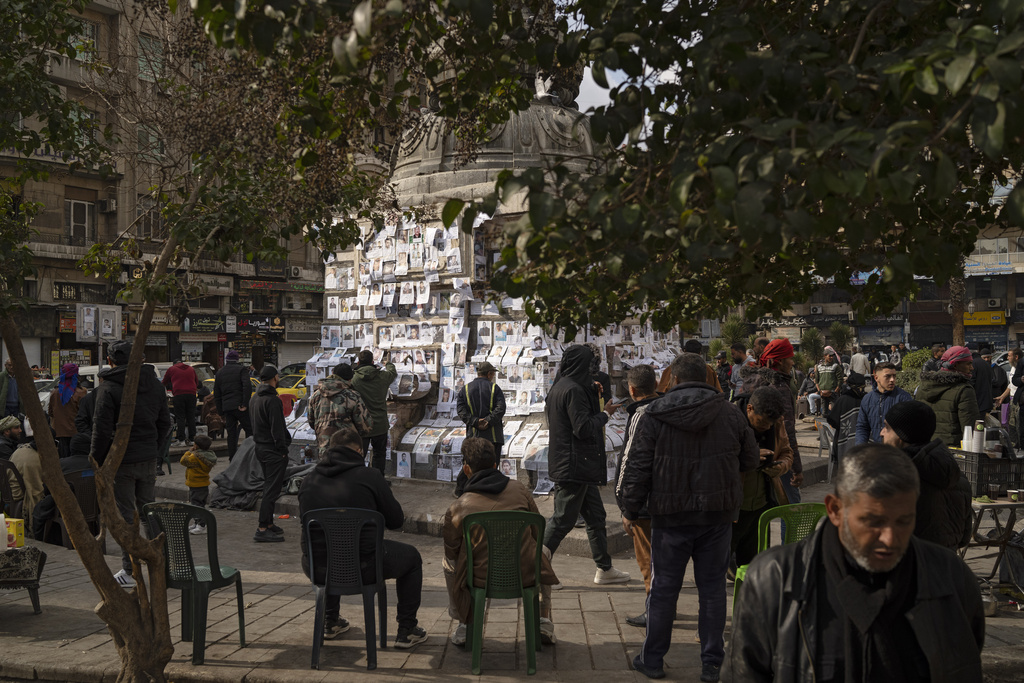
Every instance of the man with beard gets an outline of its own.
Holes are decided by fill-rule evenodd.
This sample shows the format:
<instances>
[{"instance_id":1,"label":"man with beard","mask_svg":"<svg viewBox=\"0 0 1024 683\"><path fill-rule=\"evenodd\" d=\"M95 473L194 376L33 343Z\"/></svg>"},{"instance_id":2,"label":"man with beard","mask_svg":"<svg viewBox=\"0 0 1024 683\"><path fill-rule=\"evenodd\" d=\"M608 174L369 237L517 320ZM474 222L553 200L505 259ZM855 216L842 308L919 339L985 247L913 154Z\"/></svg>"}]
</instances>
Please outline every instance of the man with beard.
<instances>
[{"instance_id":1,"label":"man with beard","mask_svg":"<svg viewBox=\"0 0 1024 683\"><path fill-rule=\"evenodd\" d=\"M973 574L953 552L913 536L920 485L914 463L897 449L881 444L862 444L851 449L842 460L834 492L824 498L829 519L799 543L774 547L755 556L739 594L725 679L745 682L823 680L882 683L916 681L953 682L982 680L980 654L984 639L984 617L979 587Z\"/></svg>"}]
</instances>

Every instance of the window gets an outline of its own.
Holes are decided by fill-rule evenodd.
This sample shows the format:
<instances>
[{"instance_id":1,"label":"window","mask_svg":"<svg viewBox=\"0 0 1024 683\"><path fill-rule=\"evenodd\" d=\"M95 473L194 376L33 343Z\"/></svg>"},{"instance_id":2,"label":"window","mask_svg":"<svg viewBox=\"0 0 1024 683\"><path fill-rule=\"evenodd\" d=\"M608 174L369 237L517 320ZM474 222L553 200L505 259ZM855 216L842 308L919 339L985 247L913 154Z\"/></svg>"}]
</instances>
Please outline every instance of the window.
<instances>
[{"instance_id":1,"label":"window","mask_svg":"<svg viewBox=\"0 0 1024 683\"><path fill-rule=\"evenodd\" d=\"M156 200L147 195L138 195L136 207L136 234L138 239L149 240L160 240L165 238L163 219Z\"/></svg>"},{"instance_id":2,"label":"window","mask_svg":"<svg viewBox=\"0 0 1024 683\"><path fill-rule=\"evenodd\" d=\"M1008 253L1008 238L996 238L994 239L978 239L975 245L974 254L984 255L991 254L1004 254Z\"/></svg>"},{"instance_id":3,"label":"window","mask_svg":"<svg viewBox=\"0 0 1024 683\"><path fill-rule=\"evenodd\" d=\"M71 109L70 116L71 122L79 129L78 142L81 147L84 147L96 140L97 124L97 113L85 109Z\"/></svg>"},{"instance_id":4,"label":"window","mask_svg":"<svg viewBox=\"0 0 1024 683\"><path fill-rule=\"evenodd\" d=\"M138 71L140 80L154 82L163 75L163 45L159 38L145 34L140 34L138 44Z\"/></svg>"},{"instance_id":5,"label":"window","mask_svg":"<svg viewBox=\"0 0 1024 683\"><path fill-rule=\"evenodd\" d=\"M76 51L76 60L83 63L90 63L96 60L98 53L98 47L99 25L92 22L86 21L82 21L81 31L72 38L70 42Z\"/></svg>"},{"instance_id":6,"label":"window","mask_svg":"<svg viewBox=\"0 0 1024 683\"><path fill-rule=\"evenodd\" d=\"M164 155L164 147L162 138L158 134L157 130L150 126L144 124L140 124L137 129L138 147L138 153L141 160L152 162L156 162Z\"/></svg>"},{"instance_id":7,"label":"window","mask_svg":"<svg viewBox=\"0 0 1024 683\"><path fill-rule=\"evenodd\" d=\"M53 299L56 301L79 301L79 285L74 283L58 282L53 282Z\"/></svg>"},{"instance_id":8,"label":"window","mask_svg":"<svg viewBox=\"0 0 1024 683\"><path fill-rule=\"evenodd\" d=\"M88 246L95 240L95 203L77 200L65 200L65 225L69 239L69 243L73 246Z\"/></svg>"}]
</instances>

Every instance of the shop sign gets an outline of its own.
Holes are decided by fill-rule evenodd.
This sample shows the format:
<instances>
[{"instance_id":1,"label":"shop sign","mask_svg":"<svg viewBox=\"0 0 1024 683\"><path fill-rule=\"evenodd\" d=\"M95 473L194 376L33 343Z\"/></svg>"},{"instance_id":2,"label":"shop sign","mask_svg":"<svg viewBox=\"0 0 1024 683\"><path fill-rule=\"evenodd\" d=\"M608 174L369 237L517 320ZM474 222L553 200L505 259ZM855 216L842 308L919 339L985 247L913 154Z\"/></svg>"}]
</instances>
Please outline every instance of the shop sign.
<instances>
[{"instance_id":1,"label":"shop sign","mask_svg":"<svg viewBox=\"0 0 1024 683\"><path fill-rule=\"evenodd\" d=\"M77 315L66 314L59 317L58 330L59 333L72 333L76 332L77 326Z\"/></svg>"},{"instance_id":2,"label":"shop sign","mask_svg":"<svg viewBox=\"0 0 1024 683\"><path fill-rule=\"evenodd\" d=\"M205 315L191 315L184 318L182 324L182 332L212 332L214 333L225 331L225 320L223 316Z\"/></svg>"},{"instance_id":3,"label":"shop sign","mask_svg":"<svg viewBox=\"0 0 1024 683\"><path fill-rule=\"evenodd\" d=\"M232 295L234 291L234 284L232 276L226 276L206 274L200 274L196 276L196 281L202 284L205 288L207 295Z\"/></svg>"},{"instance_id":4,"label":"shop sign","mask_svg":"<svg viewBox=\"0 0 1024 683\"><path fill-rule=\"evenodd\" d=\"M237 317L233 315L229 315L225 317L225 332L231 334L237 333Z\"/></svg>"},{"instance_id":5,"label":"shop sign","mask_svg":"<svg viewBox=\"0 0 1024 683\"><path fill-rule=\"evenodd\" d=\"M274 316L269 319L269 330L272 332L282 333L285 332L285 320L279 316Z\"/></svg>"},{"instance_id":6,"label":"shop sign","mask_svg":"<svg viewBox=\"0 0 1024 683\"><path fill-rule=\"evenodd\" d=\"M146 347L164 347L168 346L168 335L165 333L149 333L146 338ZM131 335L127 340L134 343L136 335Z\"/></svg>"},{"instance_id":7,"label":"shop sign","mask_svg":"<svg viewBox=\"0 0 1024 683\"><path fill-rule=\"evenodd\" d=\"M240 289L271 291L322 293L326 290L323 284L299 282L279 282L259 280L248 280L244 279L240 281Z\"/></svg>"},{"instance_id":8,"label":"shop sign","mask_svg":"<svg viewBox=\"0 0 1024 683\"><path fill-rule=\"evenodd\" d=\"M890 346L904 341L902 326L861 326L857 328L857 334L860 345L870 345L874 346L879 345Z\"/></svg>"},{"instance_id":9,"label":"shop sign","mask_svg":"<svg viewBox=\"0 0 1024 683\"><path fill-rule=\"evenodd\" d=\"M288 341L311 341L315 342L320 339L321 325L319 319L313 318L288 318L286 321L286 332L285 339Z\"/></svg>"},{"instance_id":10,"label":"shop sign","mask_svg":"<svg viewBox=\"0 0 1024 683\"><path fill-rule=\"evenodd\" d=\"M202 332L181 332L179 335L179 341L184 342L215 342L219 341L219 334L215 332L210 333Z\"/></svg>"},{"instance_id":11,"label":"shop sign","mask_svg":"<svg viewBox=\"0 0 1024 683\"><path fill-rule=\"evenodd\" d=\"M256 258L254 266L257 277L264 278L275 278L284 279L286 276L286 264L281 261L268 262Z\"/></svg>"},{"instance_id":12,"label":"shop sign","mask_svg":"<svg viewBox=\"0 0 1024 683\"><path fill-rule=\"evenodd\" d=\"M973 313L964 312L964 325L1006 325L1006 319L1004 311L979 311L972 314Z\"/></svg>"}]
</instances>

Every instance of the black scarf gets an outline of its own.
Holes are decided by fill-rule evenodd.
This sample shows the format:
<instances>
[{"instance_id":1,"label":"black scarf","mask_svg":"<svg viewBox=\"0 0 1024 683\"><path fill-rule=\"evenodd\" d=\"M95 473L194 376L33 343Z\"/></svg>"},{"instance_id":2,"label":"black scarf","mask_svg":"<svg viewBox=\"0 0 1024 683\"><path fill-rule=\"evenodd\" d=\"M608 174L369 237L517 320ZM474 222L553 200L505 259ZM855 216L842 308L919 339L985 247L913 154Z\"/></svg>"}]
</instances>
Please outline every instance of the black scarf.
<instances>
[{"instance_id":1,"label":"black scarf","mask_svg":"<svg viewBox=\"0 0 1024 683\"><path fill-rule=\"evenodd\" d=\"M844 672L845 683L903 683L929 680L928 663L905 614L914 605L916 596L916 562L911 545L895 569L886 573L869 573L849 558L841 543L838 530L834 525L825 523L822 536L822 558L828 583L841 612Z\"/></svg>"}]
</instances>

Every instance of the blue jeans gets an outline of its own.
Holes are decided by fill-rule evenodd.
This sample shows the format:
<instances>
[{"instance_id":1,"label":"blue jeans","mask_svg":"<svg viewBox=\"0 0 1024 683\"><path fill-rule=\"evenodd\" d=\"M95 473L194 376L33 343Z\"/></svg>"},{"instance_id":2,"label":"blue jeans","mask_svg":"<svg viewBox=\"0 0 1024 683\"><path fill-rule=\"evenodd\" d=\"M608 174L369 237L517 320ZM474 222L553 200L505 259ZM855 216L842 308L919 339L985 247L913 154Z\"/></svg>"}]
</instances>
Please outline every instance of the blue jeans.
<instances>
[{"instance_id":1,"label":"blue jeans","mask_svg":"<svg viewBox=\"0 0 1024 683\"><path fill-rule=\"evenodd\" d=\"M687 565L692 557L699 601L698 632L701 642L701 663L721 666L724 659L724 631L727 610L726 573L729 563L732 523L713 525L689 525L663 528L653 527L651 538L651 588L647 601L647 628L639 659L646 666L654 669L662 668L664 657L669 648L679 592L681 589Z\"/></svg>"},{"instance_id":2,"label":"blue jeans","mask_svg":"<svg viewBox=\"0 0 1024 683\"><path fill-rule=\"evenodd\" d=\"M801 493L799 488L792 485L793 472L787 472L779 477L781 484L790 504L801 503Z\"/></svg>"},{"instance_id":3,"label":"blue jeans","mask_svg":"<svg viewBox=\"0 0 1024 683\"><path fill-rule=\"evenodd\" d=\"M807 395L808 403L808 407L812 415L818 413L818 405L821 400L821 396L816 393L812 393Z\"/></svg>"}]
</instances>

